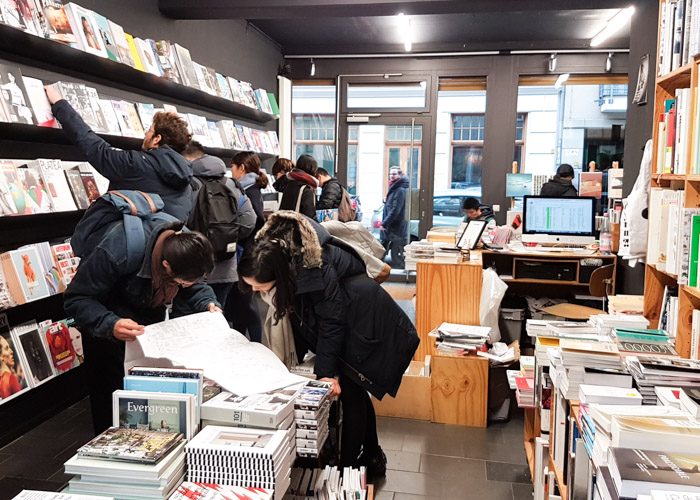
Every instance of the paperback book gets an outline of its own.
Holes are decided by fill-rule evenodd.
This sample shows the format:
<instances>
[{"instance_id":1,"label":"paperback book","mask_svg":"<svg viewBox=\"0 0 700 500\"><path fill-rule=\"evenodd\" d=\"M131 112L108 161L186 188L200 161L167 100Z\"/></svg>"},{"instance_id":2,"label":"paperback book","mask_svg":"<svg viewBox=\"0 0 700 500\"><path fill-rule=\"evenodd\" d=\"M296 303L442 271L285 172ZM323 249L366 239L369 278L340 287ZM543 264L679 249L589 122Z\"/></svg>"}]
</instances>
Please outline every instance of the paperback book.
<instances>
[{"instance_id":1,"label":"paperback book","mask_svg":"<svg viewBox=\"0 0 700 500\"><path fill-rule=\"evenodd\" d=\"M128 42L122 27L110 20L108 20L109 27L112 34L118 57L121 63L134 67L135 64L131 54Z\"/></svg>"},{"instance_id":2,"label":"paperback book","mask_svg":"<svg viewBox=\"0 0 700 500\"><path fill-rule=\"evenodd\" d=\"M262 394L257 394L246 396L237 396L224 391L202 405L202 418L212 420L229 423L233 425L242 424L247 426L274 429L292 413L294 408L294 400L298 392L298 388L289 388Z\"/></svg>"}]
</instances>

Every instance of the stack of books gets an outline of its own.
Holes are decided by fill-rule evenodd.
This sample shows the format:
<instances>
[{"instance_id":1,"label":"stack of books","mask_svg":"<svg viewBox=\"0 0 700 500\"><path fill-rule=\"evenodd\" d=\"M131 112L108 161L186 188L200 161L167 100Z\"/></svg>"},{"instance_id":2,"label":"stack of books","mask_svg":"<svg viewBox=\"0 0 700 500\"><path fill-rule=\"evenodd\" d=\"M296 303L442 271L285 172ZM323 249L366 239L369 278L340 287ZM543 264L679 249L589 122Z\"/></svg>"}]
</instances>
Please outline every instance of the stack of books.
<instances>
[{"instance_id":1,"label":"stack of books","mask_svg":"<svg viewBox=\"0 0 700 500\"><path fill-rule=\"evenodd\" d=\"M183 480L185 472L185 443L181 434L134 429L110 428L80 448L77 454L65 462L65 473L77 475L69 482L67 493L116 497L122 499L166 499L174 492Z\"/></svg>"},{"instance_id":2,"label":"stack of books","mask_svg":"<svg viewBox=\"0 0 700 500\"><path fill-rule=\"evenodd\" d=\"M579 387L579 394L578 399L581 404L590 404L594 403L610 405L641 405L642 401L642 396L635 388L621 388L612 386L580 384Z\"/></svg>"},{"instance_id":3,"label":"stack of books","mask_svg":"<svg viewBox=\"0 0 700 500\"><path fill-rule=\"evenodd\" d=\"M283 500L302 500L313 499L344 500L348 499L361 500L367 499L367 493L366 472L364 467L357 469L346 467L341 471L336 467L327 466L323 469L297 468L292 469L292 477L290 489Z\"/></svg>"},{"instance_id":4,"label":"stack of books","mask_svg":"<svg viewBox=\"0 0 700 500\"><path fill-rule=\"evenodd\" d=\"M294 438L294 429L282 430L270 430L209 425L196 435L186 446L187 478L189 482L245 487L254 487L272 490L275 499L281 499L290 485L290 470L295 457Z\"/></svg>"},{"instance_id":5,"label":"stack of books","mask_svg":"<svg viewBox=\"0 0 700 500\"><path fill-rule=\"evenodd\" d=\"M696 419L700 419L700 387L685 387L680 390L679 396L680 402L680 408L688 413Z\"/></svg>"},{"instance_id":6,"label":"stack of books","mask_svg":"<svg viewBox=\"0 0 700 500\"><path fill-rule=\"evenodd\" d=\"M249 487L227 486L215 484L197 483L187 481L182 483L168 500L191 500L196 499L219 500L230 500L234 499L247 500L273 500L273 492L267 489L254 487Z\"/></svg>"},{"instance_id":7,"label":"stack of books","mask_svg":"<svg viewBox=\"0 0 700 500\"><path fill-rule=\"evenodd\" d=\"M615 327L613 331L613 335L621 355L633 355L631 356L646 355L672 357L678 357L672 341L664 330L652 329L628 328Z\"/></svg>"},{"instance_id":8,"label":"stack of books","mask_svg":"<svg viewBox=\"0 0 700 500\"><path fill-rule=\"evenodd\" d=\"M535 408L535 393L534 378L516 377L516 398L518 406L522 408Z\"/></svg>"},{"instance_id":9,"label":"stack of books","mask_svg":"<svg viewBox=\"0 0 700 500\"><path fill-rule=\"evenodd\" d=\"M620 294L608 297L608 310L610 315L635 315L643 317L643 307L644 299L643 295L618 295Z\"/></svg>"},{"instance_id":10,"label":"stack of books","mask_svg":"<svg viewBox=\"0 0 700 500\"><path fill-rule=\"evenodd\" d=\"M634 378L635 384L644 398L643 405L655 405L658 401L655 391L655 386L688 387L700 385L700 362L691 360L662 357L638 356L640 357L628 356L625 361L628 370Z\"/></svg>"},{"instance_id":11,"label":"stack of books","mask_svg":"<svg viewBox=\"0 0 700 500\"><path fill-rule=\"evenodd\" d=\"M237 396L225 391L220 393L202 405L202 426L213 425L257 428L279 430L287 430L293 427L294 421L294 401L300 391L298 386L286 388L261 394L254 394L246 396Z\"/></svg>"},{"instance_id":12,"label":"stack of books","mask_svg":"<svg viewBox=\"0 0 700 500\"><path fill-rule=\"evenodd\" d=\"M436 330L435 333L438 339L436 347L439 352L454 354L464 354L476 351L485 351L487 342L491 331L491 327L456 324L443 322Z\"/></svg>"},{"instance_id":13,"label":"stack of books","mask_svg":"<svg viewBox=\"0 0 700 500\"><path fill-rule=\"evenodd\" d=\"M416 270L418 261L432 261L435 255L435 247L431 242L421 241L413 242L404 247L405 262L407 270Z\"/></svg>"},{"instance_id":14,"label":"stack of books","mask_svg":"<svg viewBox=\"0 0 700 500\"><path fill-rule=\"evenodd\" d=\"M297 430L296 437L296 454L301 457L318 457L329 434L329 423L330 399L329 395L331 387L328 383L316 381L310 381L302 389L294 401L294 416Z\"/></svg>"}]
</instances>

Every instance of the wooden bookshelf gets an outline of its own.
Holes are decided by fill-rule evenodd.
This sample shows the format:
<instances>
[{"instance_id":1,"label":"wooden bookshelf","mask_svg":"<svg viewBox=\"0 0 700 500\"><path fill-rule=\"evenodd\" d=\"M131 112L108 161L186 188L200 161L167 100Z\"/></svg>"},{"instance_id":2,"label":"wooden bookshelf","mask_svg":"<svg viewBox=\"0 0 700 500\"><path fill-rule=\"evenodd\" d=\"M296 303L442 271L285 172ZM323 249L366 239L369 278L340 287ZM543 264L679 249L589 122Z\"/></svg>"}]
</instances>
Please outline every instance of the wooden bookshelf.
<instances>
[{"instance_id":1,"label":"wooden bookshelf","mask_svg":"<svg viewBox=\"0 0 700 500\"><path fill-rule=\"evenodd\" d=\"M540 434L540 425L539 408L535 407L536 408L524 408L524 444L526 457L530 472L531 478L534 484L535 476L535 440Z\"/></svg>"}]
</instances>

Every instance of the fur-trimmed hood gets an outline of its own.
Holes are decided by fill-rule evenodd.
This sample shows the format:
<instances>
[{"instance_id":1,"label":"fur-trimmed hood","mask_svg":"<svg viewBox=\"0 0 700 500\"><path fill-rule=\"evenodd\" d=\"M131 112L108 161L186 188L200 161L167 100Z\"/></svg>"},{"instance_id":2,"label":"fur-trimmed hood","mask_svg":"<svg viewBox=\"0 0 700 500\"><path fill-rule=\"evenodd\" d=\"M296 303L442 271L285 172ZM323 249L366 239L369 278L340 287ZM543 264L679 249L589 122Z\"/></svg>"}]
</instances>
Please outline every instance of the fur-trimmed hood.
<instances>
[{"instance_id":1,"label":"fur-trimmed hood","mask_svg":"<svg viewBox=\"0 0 700 500\"><path fill-rule=\"evenodd\" d=\"M264 225L256 235L256 240L261 238L267 234L281 220L289 220L295 222L298 227L302 242L303 264L304 268L319 268L322 264L322 247L317 230L313 222L305 216L297 212L288 210L281 210L271 214Z\"/></svg>"}]
</instances>

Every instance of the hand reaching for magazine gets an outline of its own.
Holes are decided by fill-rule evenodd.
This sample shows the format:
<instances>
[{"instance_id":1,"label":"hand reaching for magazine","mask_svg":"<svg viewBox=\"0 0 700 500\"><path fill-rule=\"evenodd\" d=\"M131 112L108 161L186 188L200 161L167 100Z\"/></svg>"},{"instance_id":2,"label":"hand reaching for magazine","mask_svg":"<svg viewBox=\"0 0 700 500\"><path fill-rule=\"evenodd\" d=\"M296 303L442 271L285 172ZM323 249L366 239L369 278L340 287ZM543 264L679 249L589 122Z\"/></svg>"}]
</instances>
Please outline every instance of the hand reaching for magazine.
<instances>
[{"instance_id":1,"label":"hand reaching for magazine","mask_svg":"<svg viewBox=\"0 0 700 500\"><path fill-rule=\"evenodd\" d=\"M340 395L341 393L341 388L338 380L334 378L329 378L325 377L327 378L322 378L318 381L329 383L331 384L331 391L329 395L331 397L335 397Z\"/></svg>"},{"instance_id":2,"label":"hand reaching for magazine","mask_svg":"<svg viewBox=\"0 0 700 500\"><path fill-rule=\"evenodd\" d=\"M122 318L116 322L113 330L113 334L116 339L129 342L135 340L136 337L144 333L144 327L131 319L127 318Z\"/></svg>"}]
</instances>

